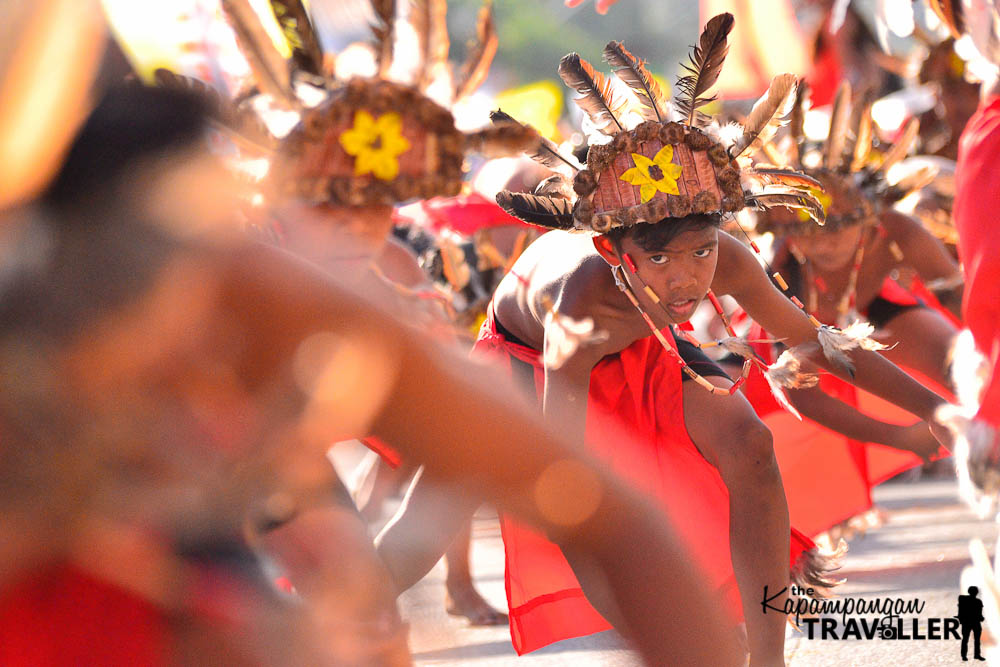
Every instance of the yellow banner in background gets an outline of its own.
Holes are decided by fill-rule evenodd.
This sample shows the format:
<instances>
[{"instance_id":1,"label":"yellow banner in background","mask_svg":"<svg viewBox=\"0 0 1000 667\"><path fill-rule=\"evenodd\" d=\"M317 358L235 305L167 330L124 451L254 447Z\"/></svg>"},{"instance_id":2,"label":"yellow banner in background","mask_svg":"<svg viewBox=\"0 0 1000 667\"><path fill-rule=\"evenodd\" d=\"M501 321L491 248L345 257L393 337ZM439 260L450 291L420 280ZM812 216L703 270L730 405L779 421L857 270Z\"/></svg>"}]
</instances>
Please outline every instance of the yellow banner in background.
<instances>
[{"instance_id":1,"label":"yellow banner in background","mask_svg":"<svg viewBox=\"0 0 1000 667\"><path fill-rule=\"evenodd\" d=\"M564 112L563 86L553 81L543 80L499 93L495 99L495 106L521 122L532 126L545 137L558 142L561 138L558 123Z\"/></svg>"}]
</instances>

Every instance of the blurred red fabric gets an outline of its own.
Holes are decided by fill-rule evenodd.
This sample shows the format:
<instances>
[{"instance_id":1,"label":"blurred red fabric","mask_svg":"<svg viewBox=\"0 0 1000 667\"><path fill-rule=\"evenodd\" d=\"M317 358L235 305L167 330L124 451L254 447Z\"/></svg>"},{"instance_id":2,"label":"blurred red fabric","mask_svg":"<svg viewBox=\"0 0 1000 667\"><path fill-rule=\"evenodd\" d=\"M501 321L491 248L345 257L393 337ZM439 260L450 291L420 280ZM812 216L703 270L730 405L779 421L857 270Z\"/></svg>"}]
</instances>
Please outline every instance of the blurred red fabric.
<instances>
[{"instance_id":1,"label":"blurred red fabric","mask_svg":"<svg viewBox=\"0 0 1000 667\"><path fill-rule=\"evenodd\" d=\"M955 176L955 194L953 214L959 237L958 247L965 274L964 319L974 338L978 348L989 360L993 370L978 416L995 427L1000 427L1000 234L997 230L997 216L1000 209L1000 176L996 159L1000 152L1000 96L985 100L966 126L961 138Z\"/></svg>"},{"instance_id":2,"label":"blurred red fabric","mask_svg":"<svg viewBox=\"0 0 1000 667\"><path fill-rule=\"evenodd\" d=\"M412 224L425 228L435 234L445 230L450 230L465 236L470 236L480 229L506 225L527 226L526 223L508 214L494 201L488 199L479 193L474 192L454 197L439 197L406 205L394 211L394 221L398 224Z\"/></svg>"}]
</instances>

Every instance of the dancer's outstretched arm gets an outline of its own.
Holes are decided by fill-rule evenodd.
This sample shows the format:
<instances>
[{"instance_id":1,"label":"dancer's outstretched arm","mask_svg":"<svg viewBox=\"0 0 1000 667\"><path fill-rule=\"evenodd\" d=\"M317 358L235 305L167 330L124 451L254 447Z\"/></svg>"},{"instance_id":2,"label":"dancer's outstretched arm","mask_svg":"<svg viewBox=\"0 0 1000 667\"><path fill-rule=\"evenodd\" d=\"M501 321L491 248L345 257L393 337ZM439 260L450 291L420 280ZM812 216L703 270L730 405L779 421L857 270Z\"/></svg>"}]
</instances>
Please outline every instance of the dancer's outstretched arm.
<instances>
[{"instance_id":1,"label":"dancer's outstretched arm","mask_svg":"<svg viewBox=\"0 0 1000 667\"><path fill-rule=\"evenodd\" d=\"M406 457L424 463L439 476L476 485L485 498L542 529L556 542L571 549L588 552L605 574L637 647L651 664L739 664L744 656L712 596L706 591L690 558L657 511L579 452L579 448L548 431L507 378L466 360L456 352L442 350L365 299L332 282L327 276L271 248L253 247L232 258L230 281L241 287L231 295L230 306L245 310L232 300L241 299L249 317L282 323L271 332L273 340L257 341L273 355L292 358L302 341L324 331L343 344L331 351L340 371L336 377L338 395L352 397L355 404L336 421L369 421L370 432L398 446ZM580 491L585 485L600 490L588 512L581 512ZM317 432L316 446L329 441L329 435Z\"/></svg>"}]
</instances>

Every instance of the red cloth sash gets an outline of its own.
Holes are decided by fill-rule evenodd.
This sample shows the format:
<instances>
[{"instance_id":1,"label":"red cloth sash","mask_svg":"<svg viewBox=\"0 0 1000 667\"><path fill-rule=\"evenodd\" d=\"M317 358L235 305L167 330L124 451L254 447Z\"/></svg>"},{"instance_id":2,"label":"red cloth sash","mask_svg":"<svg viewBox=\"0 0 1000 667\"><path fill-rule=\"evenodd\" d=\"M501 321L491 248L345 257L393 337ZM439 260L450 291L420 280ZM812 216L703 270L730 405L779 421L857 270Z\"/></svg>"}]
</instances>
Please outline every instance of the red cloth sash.
<instances>
[{"instance_id":1,"label":"red cloth sash","mask_svg":"<svg viewBox=\"0 0 1000 667\"><path fill-rule=\"evenodd\" d=\"M11 585L0 597L0 664L13 666L54 667L74 665L169 665L168 638L169 621L165 613L140 596L94 577L71 565L63 564L41 569Z\"/></svg>"}]
</instances>

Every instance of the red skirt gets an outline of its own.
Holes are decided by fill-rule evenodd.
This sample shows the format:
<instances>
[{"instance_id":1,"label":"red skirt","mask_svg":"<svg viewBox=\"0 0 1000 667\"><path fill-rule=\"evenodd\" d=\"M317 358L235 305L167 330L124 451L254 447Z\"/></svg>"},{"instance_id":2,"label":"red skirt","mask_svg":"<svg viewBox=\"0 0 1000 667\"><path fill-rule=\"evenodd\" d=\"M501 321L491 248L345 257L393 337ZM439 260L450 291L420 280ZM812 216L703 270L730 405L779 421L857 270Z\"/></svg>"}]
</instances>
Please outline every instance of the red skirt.
<instances>
[{"instance_id":1,"label":"red skirt","mask_svg":"<svg viewBox=\"0 0 1000 667\"><path fill-rule=\"evenodd\" d=\"M718 593L735 624L742 620L742 609L730 555L728 491L715 467L706 461L688 435L684 422L680 369L652 336L636 342L617 355L604 358L592 371L588 405L587 448L635 489L648 495L663 511L702 572L709 589ZM575 576L558 547L538 533L504 516L502 526L506 558L506 584L512 641L519 655L555 642L608 629L610 625L587 601ZM538 351L509 341L497 330L491 306L474 349L512 371L514 359L527 363L533 368L536 391L541 395L544 374ZM792 530L791 563L796 565L802 555L816 546L806 536Z\"/></svg>"}]
</instances>

